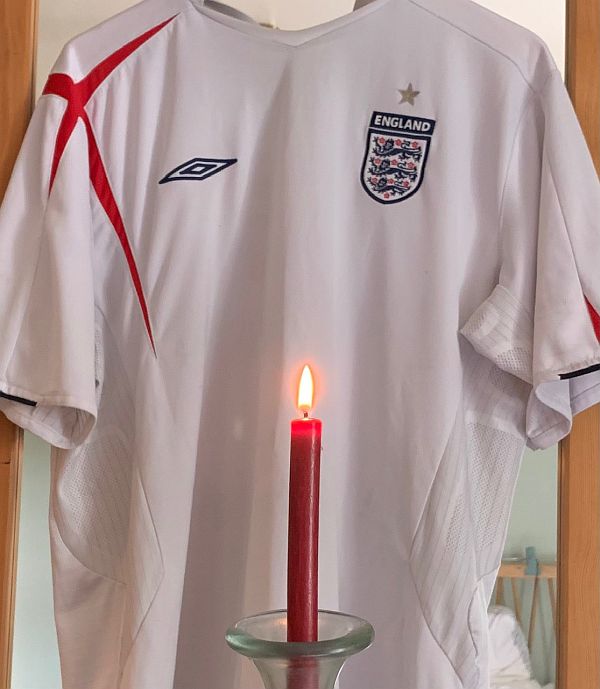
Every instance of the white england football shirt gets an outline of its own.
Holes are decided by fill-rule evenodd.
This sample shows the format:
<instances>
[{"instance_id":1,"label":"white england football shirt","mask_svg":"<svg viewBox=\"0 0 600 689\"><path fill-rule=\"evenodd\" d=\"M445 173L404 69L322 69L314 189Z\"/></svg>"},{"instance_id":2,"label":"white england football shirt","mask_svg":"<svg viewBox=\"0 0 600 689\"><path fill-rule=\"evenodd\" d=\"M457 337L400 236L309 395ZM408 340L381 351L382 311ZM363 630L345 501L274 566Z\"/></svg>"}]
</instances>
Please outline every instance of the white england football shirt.
<instances>
[{"instance_id":1,"label":"white england football shirt","mask_svg":"<svg viewBox=\"0 0 600 689\"><path fill-rule=\"evenodd\" d=\"M600 399L600 183L559 71L541 38L468 0L377 0L321 25L295 31L275 30L206 7L201 0L146 0L67 43L35 109L0 215L0 407L10 418L53 444L50 522L56 620L64 689L259 689L256 669L224 644L226 627L245 615L285 606L289 421L295 416L294 389L302 363L312 363L318 384L315 412L323 421L320 565L320 607L357 614L374 624L377 640L342 671L340 689L487 689L487 606L502 551L523 446L548 447L569 432L573 414Z\"/></svg>"}]
</instances>

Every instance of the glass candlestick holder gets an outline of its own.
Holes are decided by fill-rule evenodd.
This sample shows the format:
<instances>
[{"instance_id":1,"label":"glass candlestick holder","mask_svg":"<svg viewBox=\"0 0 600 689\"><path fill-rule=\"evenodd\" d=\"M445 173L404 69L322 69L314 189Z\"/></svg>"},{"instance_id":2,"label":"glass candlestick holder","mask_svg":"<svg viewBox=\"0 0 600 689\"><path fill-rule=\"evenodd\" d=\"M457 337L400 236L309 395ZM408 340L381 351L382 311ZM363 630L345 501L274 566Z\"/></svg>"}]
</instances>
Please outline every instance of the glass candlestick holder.
<instances>
[{"instance_id":1,"label":"glass candlestick holder","mask_svg":"<svg viewBox=\"0 0 600 689\"><path fill-rule=\"evenodd\" d=\"M287 610L269 611L242 619L227 630L225 637L230 647L237 652L252 659L261 676L265 689L332 689L345 661L351 656L367 648L373 642L374 632L372 625L363 619L339 612L324 610L318 610L318 642L287 642Z\"/></svg>"}]
</instances>

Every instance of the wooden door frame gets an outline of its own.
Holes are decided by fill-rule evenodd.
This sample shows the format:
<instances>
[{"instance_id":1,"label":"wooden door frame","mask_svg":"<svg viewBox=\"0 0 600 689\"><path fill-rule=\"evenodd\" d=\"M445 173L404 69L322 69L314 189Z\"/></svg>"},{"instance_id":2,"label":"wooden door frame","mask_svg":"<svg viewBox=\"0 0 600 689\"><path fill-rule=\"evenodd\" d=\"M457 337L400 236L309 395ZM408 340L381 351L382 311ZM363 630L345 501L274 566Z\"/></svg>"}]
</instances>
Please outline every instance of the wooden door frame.
<instances>
[{"instance_id":1,"label":"wooden door frame","mask_svg":"<svg viewBox=\"0 0 600 689\"><path fill-rule=\"evenodd\" d=\"M33 109L35 89L35 67L37 43L38 0L0 0L0 199L3 197L11 171ZM18 536L18 527L22 465L23 431L11 423L0 412L0 689L9 689L11 675Z\"/></svg>"},{"instance_id":2,"label":"wooden door frame","mask_svg":"<svg viewBox=\"0 0 600 689\"><path fill-rule=\"evenodd\" d=\"M558 620L556 682L558 689L600 689L600 404L575 416L572 433L559 444L558 553ZM600 0L566 0L566 84L592 155L597 171L600 176Z\"/></svg>"},{"instance_id":3,"label":"wooden door frame","mask_svg":"<svg viewBox=\"0 0 600 689\"><path fill-rule=\"evenodd\" d=\"M557 689L600 689L600 405L576 416L571 435L559 444L558 542L558 600ZM31 113L34 100L38 0L0 0L0 121L2 128L0 155L0 197L2 197ZM23 433L0 413L0 689L10 689L21 475ZM566 0L566 84L600 175L600 0Z\"/></svg>"}]
</instances>

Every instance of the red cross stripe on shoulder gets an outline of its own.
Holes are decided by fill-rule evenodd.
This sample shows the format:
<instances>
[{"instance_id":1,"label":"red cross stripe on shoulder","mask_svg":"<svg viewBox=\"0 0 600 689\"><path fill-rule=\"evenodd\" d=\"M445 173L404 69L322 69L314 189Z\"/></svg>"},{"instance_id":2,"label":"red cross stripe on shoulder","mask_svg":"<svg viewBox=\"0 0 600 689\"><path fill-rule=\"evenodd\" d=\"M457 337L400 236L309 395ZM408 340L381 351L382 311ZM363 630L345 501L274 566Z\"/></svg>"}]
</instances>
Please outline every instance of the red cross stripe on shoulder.
<instances>
[{"instance_id":1,"label":"red cross stripe on shoulder","mask_svg":"<svg viewBox=\"0 0 600 689\"><path fill-rule=\"evenodd\" d=\"M594 308L586 297L585 299L588 310L597 339L600 341L600 316Z\"/></svg>"},{"instance_id":2,"label":"red cross stripe on shoulder","mask_svg":"<svg viewBox=\"0 0 600 689\"><path fill-rule=\"evenodd\" d=\"M111 54L97 65L80 81L74 82L69 75L62 73L52 73L49 77L41 95L56 95L66 99L68 104L58 129L50 173L49 194L52 188L58 167L66 146L79 119L83 121L87 134L90 180L99 200L112 224L123 250L143 316L147 332L155 355L156 351L147 305L139 274L122 218L110 185L95 136L85 107L91 96L99 86L111 73L118 66L138 48L174 19L174 15L129 42Z\"/></svg>"}]
</instances>

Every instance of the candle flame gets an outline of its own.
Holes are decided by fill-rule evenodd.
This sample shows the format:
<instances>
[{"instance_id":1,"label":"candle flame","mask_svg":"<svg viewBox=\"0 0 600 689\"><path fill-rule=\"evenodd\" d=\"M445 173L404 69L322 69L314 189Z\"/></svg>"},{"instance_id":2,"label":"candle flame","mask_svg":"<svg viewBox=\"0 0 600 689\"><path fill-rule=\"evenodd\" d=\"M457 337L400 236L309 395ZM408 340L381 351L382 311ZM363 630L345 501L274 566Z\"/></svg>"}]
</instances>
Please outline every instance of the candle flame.
<instances>
[{"instance_id":1,"label":"candle flame","mask_svg":"<svg viewBox=\"0 0 600 689\"><path fill-rule=\"evenodd\" d=\"M298 409L304 412L305 416L310 412L313 402L314 384L311 370L309 366L305 364L301 375L298 390Z\"/></svg>"}]
</instances>

